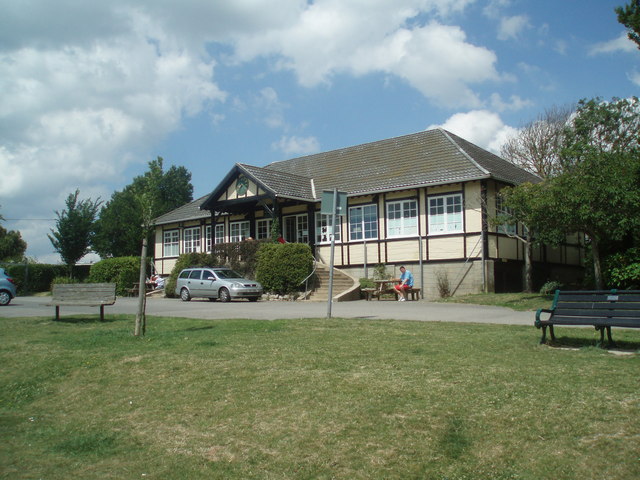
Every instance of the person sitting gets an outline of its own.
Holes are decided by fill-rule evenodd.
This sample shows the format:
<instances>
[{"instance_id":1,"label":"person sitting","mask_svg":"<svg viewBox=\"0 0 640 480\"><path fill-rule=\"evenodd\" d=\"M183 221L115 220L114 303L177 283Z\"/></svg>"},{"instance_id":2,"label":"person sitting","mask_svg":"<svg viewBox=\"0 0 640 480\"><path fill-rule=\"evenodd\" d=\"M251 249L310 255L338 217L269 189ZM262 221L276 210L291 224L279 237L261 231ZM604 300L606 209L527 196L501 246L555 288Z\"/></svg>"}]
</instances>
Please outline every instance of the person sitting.
<instances>
[{"instance_id":1,"label":"person sitting","mask_svg":"<svg viewBox=\"0 0 640 480\"><path fill-rule=\"evenodd\" d=\"M394 288L399 296L398 301L406 301L407 297L407 291L411 289L414 283L414 279L412 273L403 266L401 266L400 269L401 275L399 284L395 285Z\"/></svg>"},{"instance_id":2,"label":"person sitting","mask_svg":"<svg viewBox=\"0 0 640 480\"><path fill-rule=\"evenodd\" d=\"M165 283L165 279L162 277L158 275L155 280L156 287L154 288L159 289L164 289Z\"/></svg>"}]
</instances>

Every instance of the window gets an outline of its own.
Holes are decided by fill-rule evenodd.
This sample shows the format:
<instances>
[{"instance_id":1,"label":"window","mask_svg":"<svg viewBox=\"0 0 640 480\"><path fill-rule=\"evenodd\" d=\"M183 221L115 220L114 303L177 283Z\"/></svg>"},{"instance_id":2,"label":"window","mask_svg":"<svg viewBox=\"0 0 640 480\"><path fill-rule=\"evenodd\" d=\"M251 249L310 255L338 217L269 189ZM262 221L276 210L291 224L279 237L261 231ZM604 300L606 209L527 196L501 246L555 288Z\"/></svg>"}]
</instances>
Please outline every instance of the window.
<instances>
[{"instance_id":1,"label":"window","mask_svg":"<svg viewBox=\"0 0 640 480\"><path fill-rule=\"evenodd\" d=\"M179 230L164 231L163 252L163 257L175 257L179 255Z\"/></svg>"},{"instance_id":2,"label":"window","mask_svg":"<svg viewBox=\"0 0 640 480\"><path fill-rule=\"evenodd\" d=\"M211 252L211 245L212 247L211 238L211 225L207 225L205 228L205 250L207 253Z\"/></svg>"},{"instance_id":3,"label":"window","mask_svg":"<svg viewBox=\"0 0 640 480\"><path fill-rule=\"evenodd\" d=\"M230 224L230 240L233 244L233 242L239 242L249 237L250 227L250 221L242 221L240 222L235 222Z\"/></svg>"},{"instance_id":4,"label":"window","mask_svg":"<svg viewBox=\"0 0 640 480\"><path fill-rule=\"evenodd\" d=\"M284 238L287 242L296 243L309 243L308 224L308 219L307 214L302 214L300 215L295 215L284 217Z\"/></svg>"},{"instance_id":5,"label":"window","mask_svg":"<svg viewBox=\"0 0 640 480\"><path fill-rule=\"evenodd\" d=\"M266 239L270 238L271 234L271 225L272 223L271 219L261 219L256 221L256 239L259 240Z\"/></svg>"},{"instance_id":6,"label":"window","mask_svg":"<svg viewBox=\"0 0 640 480\"><path fill-rule=\"evenodd\" d=\"M351 241L366 239L364 240L377 239L378 237L378 220L377 205L362 205L364 206L352 207L349 210L349 232Z\"/></svg>"},{"instance_id":7,"label":"window","mask_svg":"<svg viewBox=\"0 0 640 480\"><path fill-rule=\"evenodd\" d=\"M200 227L195 227L191 228L184 228L184 252L189 253L200 252L201 246L200 241L201 235L200 231Z\"/></svg>"},{"instance_id":8,"label":"window","mask_svg":"<svg viewBox=\"0 0 640 480\"><path fill-rule=\"evenodd\" d=\"M389 202L387 205L387 237L395 237L417 235L418 231L417 200L404 200L406 201Z\"/></svg>"},{"instance_id":9,"label":"window","mask_svg":"<svg viewBox=\"0 0 640 480\"><path fill-rule=\"evenodd\" d=\"M502 196L498 193L496 196L496 217L505 216L512 216L512 210L504 206ZM515 234L517 230L516 224L503 223L497 226L497 232L509 235Z\"/></svg>"},{"instance_id":10,"label":"window","mask_svg":"<svg viewBox=\"0 0 640 480\"><path fill-rule=\"evenodd\" d=\"M457 232L463 232L462 209L462 194L452 194L433 197L429 198L428 202L429 206L429 234Z\"/></svg>"},{"instance_id":11,"label":"window","mask_svg":"<svg viewBox=\"0 0 640 480\"><path fill-rule=\"evenodd\" d=\"M331 227L332 215L316 212L315 216L316 222L316 243L324 243L331 242ZM334 227L335 241L338 242L341 240L341 216L336 215L335 219L336 223Z\"/></svg>"},{"instance_id":12,"label":"window","mask_svg":"<svg viewBox=\"0 0 640 480\"><path fill-rule=\"evenodd\" d=\"M215 225L215 235L214 240L215 244L224 243L225 243L225 231L224 224L220 223Z\"/></svg>"}]
</instances>

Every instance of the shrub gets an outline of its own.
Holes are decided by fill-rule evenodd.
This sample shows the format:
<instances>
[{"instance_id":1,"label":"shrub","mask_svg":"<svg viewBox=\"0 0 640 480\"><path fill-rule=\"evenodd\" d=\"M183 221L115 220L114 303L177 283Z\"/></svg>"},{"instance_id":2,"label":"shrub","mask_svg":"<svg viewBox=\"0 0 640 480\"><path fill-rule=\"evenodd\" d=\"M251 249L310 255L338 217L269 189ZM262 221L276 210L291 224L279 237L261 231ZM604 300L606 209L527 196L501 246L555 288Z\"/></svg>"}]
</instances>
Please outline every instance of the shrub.
<instances>
[{"instance_id":1,"label":"shrub","mask_svg":"<svg viewBox=\"0 0 640 480\"><path fill-rule=\"evenodd\" d=\"M374 268L374 274L373 278L379 280L386 280L391 278L391 275L387 273L386 266L383 264L377 264Z\"/></svg>"},{"instance_id":2,"label":"shrub","mask_svg":"<svg viewBox=\"0 0 640 480\"><path fill-rule=\"evenodd\" d=\"M313 271L313 258L310 247L306 244L290 243L285 244L275 243L262 243L258 251L256 270L256 278L263 286L266 291L284 295L293 293L299 289L301 282Z\"/></svg>"},{"instance_id":3,"label":"shrub","mask_svg":"<svg viewBox=\"0 0 640 480\"><path fill-rule=\"evenodd\" d=\"M363 288L375 288L376 284L375 284L374 280L367 278L363 278L365 277L359 279L360 287Z\"/></svg>"},{"instance_id":4,"label":"shrub","mask_svg":"<svg viewBox=\"0 0 640 480\"><path fill-rule=\"evenodd\" d=\"M604 265L604 275L607 285L612 288L625 289L635 289L640 288L640 248L631 248L625 252L617 253L606 258Z\"/></svg>"},{"instance_id":5,"label":"shrub","mask_svg":"<svg viewBox=\"0 0 640 480\"><path fill-rule=\"evenodd\" d=\"M12 277L15 281L19 292L23 294L31 292L46 292L50 290L54 278L68 276L68 268L64 265L28 263L29 264L19 264L7 265L4 267L8 275Z\"/></svg>"},{"instance_id":6,"label":"shrub","mask_svg":"<svg viewBox=\"0 0 640 480\"><path fill-rule=\"evenodd\" d=\"M126 294L127 290L139 281L140 269L140 257L117 257L102 260L91 266L89 278L89 283L116 283L116 294L121 295Z\"/></svg>"},{"instance_id":7,"label":"shrub","mask_svg":"<svg viewBox=\"0 0 640 480\"><path fill-rule=\"evenodd\" d=\"M550 295L554 294L556 290L561 289L563 288L563 284L557 281L547 281L541 288L540 290L540 294L545 295Z\"/></svg>"},{"instance_id":8,"label":"shrub","mask_svg":"<svg viewBox=\"0 0 640 480\"><path fill-rule=\"evenodd\" d=\"M436 274L437 285L440 297L443 298L447 298L451 296L451 290L447 272L443 270L438 270Z\"/></svg>"},{"instance_id":9,"label":"shrub","mask_svg":"<svg viewBox=\"0 0 640 480\"><path fill-rule=\"evenodd\" d=\"M80 280L72 277L66 276L59 276L54 278L53 278L50 285L50 291L54 290L53 289L53 286L57 284L75 284L82 283Z\"/></svg>"}]
</instances>

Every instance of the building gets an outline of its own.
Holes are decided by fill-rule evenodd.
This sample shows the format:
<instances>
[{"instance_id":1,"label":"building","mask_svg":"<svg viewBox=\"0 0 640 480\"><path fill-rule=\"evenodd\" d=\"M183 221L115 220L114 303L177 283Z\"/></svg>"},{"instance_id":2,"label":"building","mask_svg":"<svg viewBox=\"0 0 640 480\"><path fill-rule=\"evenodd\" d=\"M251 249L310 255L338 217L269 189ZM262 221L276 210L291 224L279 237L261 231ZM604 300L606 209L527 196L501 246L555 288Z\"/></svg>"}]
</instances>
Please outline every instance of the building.
<instances>
[{"instance_id":1,"label":"building","mask_svg":"<svg viewBox=\"0 0 640 480\"><path fill-rule=\"evenodd\" d=\"M527 182L539 182L540 178L443 129L437 129L413 134L269 164L265 168L237 163L211 193L156 219L155 265L162 274L169 274L179 253L210 251L212 243L237 242L249 237L260 240L270 238L274 221L285 241L310 243L318 261L329 263L331 236L331 216L320 212L322 192L335 189L347 193L348 209L335 228L335 266L355 277L372 276L373 265L385 264L390 275L396 273L401 264L413 271L417 286L422 288L427 299L439 296L438 282L445 282L453 293L520 291L523 284L523 244L511 236L508 227L492 226L490 220L501 209L499 192L501 188ZM580 278L584 247L576 236L560 248L539 247L534 250L534 271L538 285L551 278L572 284Z\"/></svg>"}]
</instances>

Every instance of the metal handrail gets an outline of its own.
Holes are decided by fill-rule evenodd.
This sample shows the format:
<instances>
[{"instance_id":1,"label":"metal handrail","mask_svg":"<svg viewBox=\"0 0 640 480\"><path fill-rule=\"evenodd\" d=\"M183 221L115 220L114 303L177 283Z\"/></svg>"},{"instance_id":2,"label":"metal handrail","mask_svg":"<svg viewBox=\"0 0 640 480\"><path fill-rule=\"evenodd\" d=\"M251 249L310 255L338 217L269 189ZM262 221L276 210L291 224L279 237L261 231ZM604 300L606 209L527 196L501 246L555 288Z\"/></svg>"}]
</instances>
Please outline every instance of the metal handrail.
<instances>
[{"instance_id":1,"label":"metal handrail","mask_svg":"<svg viewBox=\"0 0 640 480\"><path fill-rule=\"evenodd\" d=\"M300 285L305 284L305 293L304 297L306 298L309 293L308 284L308 280L316 273L318 261L315 256L312 255L313 261L313 269L311 273L303 280L298 284Z\"/></svg>"}]
</instances>

